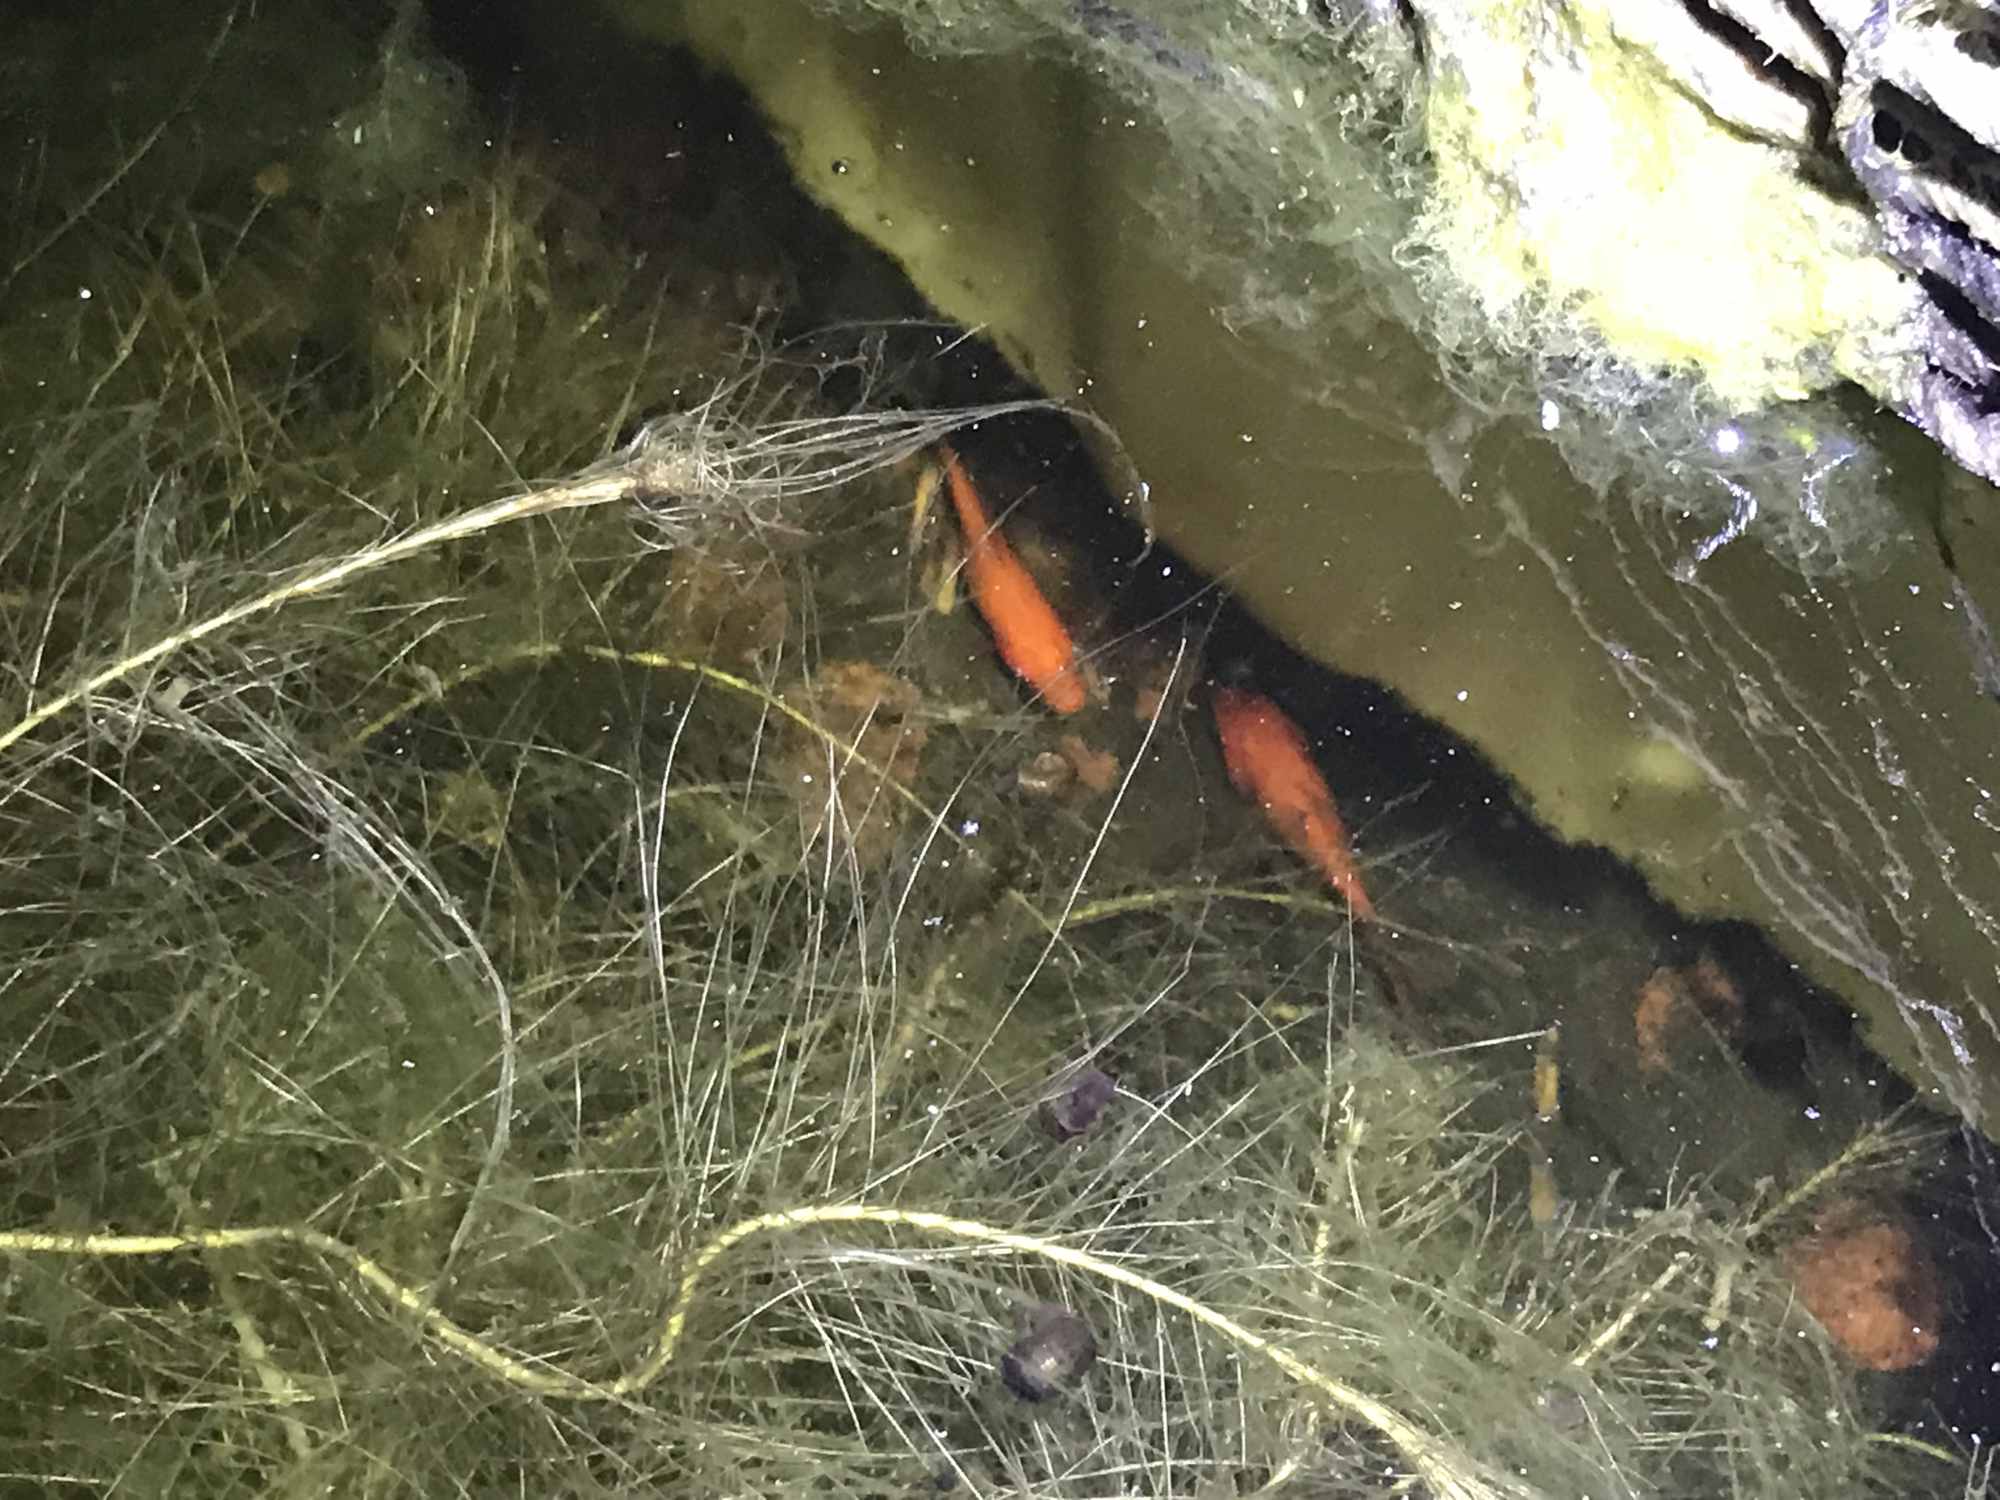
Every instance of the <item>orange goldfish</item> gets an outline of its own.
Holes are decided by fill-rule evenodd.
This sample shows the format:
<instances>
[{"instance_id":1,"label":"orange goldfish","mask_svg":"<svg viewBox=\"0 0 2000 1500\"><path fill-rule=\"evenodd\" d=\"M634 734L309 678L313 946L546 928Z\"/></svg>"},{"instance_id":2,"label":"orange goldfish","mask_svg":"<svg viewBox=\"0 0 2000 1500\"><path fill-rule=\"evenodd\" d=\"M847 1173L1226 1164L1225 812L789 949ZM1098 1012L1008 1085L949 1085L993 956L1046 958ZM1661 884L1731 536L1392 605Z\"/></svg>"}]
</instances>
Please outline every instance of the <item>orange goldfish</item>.
<instances>
[{"instance_id":1,"label":"orange goldfish","mask_svg":"<svg viewBox=\"0 0 2000 1500\"><path fill-rule=\"evenodd\" d=\"M1364 888L1347 833L1328 786L1314 762L1302 732L1276 704L1251 690L1217 685L1210 699L1228 772L1238 791L1258 802L1270 824L1287 847L1318 870L1345 899L1355 919L1372 922L1376 913Z\"/></svg>"},{"instance_id":2,"label":"orange goldfish","mask_svg":"<svg viewBox=\"0 0 2000 1500\"><path fill-rule=\"evenodd\" d=\"M972 599L994 637L1003 660L1059 714L1072 714L1086 706L1086 688L1076 664L1073 639L1007 542L990 521L978 495L957 456L947 449L944 454L948 483L967 548L965 571Z\"/></svg>"}]
</instances>

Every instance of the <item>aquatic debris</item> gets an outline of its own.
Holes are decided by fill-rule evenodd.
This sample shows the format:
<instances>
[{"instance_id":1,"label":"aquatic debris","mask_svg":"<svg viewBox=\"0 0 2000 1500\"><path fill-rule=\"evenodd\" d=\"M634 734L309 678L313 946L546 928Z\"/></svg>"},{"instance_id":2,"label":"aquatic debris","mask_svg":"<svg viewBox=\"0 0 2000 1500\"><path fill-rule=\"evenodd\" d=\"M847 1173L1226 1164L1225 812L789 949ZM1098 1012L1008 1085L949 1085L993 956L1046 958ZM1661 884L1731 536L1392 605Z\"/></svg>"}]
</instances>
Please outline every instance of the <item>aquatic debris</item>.
<instances>
[{"instance_id":1,"label":"aquatic debris","mask_svg":"<svg viewBox=\"0 0 2000 1500\"><path fill-rule=\"evenodd\" d=\"M1150 724L1167 710L1167 698L1175 678L1175 665L1171 660L1154 661L1140 676L1133 703L1133 717L1139 724Z\"/></svg>"},{"instance_id":2,"label":"aquatic debris","mask_svg":"<svg viewBox=\"0 0 2000 1500\"><path fill-rule=\"evenodd\" d=\"M1122 766L1116 754L1094 747L1077 734L1064 735L1058 745L1059 752L1071 767L1078 783L1090 793L1100 795L1110 792L1118 783Z\"/></svg>"},{"instance_id":3,"label":"aquatic debris","mask_svg":"<svg viewBox=\"0 0 2000 1500\"><path fill-rule=\"evenodd\" d=\"M1115 1080L1100 1069L1089 1068L1069 1078L1061 1091L1044 1099L1038 1107L1037 1117L1044 1130L1059 1142L1069 1140L1091 1129L1115 1094Z\"/></svg>"},{"instance_id":4,"label":"aquatic debris","mask_svg":"<svg viewBox=\"0 0 2000 1500\"><path fill-rule=\"evenodd\" d=\"M1531 1091L1533 1109L1537 1121L1545 1125L1555 1122L1560 1117L1560 1045L1561 1029L1559 1023L1550 1026L1543 1034L1537 1045L1534 1061Z\"/></svg>"},{"instance_id":5,"label":"aquatic debris","mask_svg":"<svg viewBox=\"0 0 2000 1500\"><path fill-rule=\"evenodd\" d=\"M958 578L965 564L964 550L953 536L941 535L933 541L927 537L936 508L934 503L943 481L943 471L937 464L926 462L920 468L912 502L907 546L912 557L922 559L917 589L935 614L950 615L958 605Z\"/></svg>"},{"instance_id":6,"label":"aquatic debris","mask_svg":"<svg viewBox=\"0 0 2000 1500\"><path fill-rule=\"evenodd\" d=\"M791 632L790 602L785 583L766 550L752 540L721 540L711 546L678 550L672 556L664 598L650 628L669 652L698 652L721 665L753 664L778 651Z\"/></svg>"},{"instance_id":7,"label":"aquatic debris","mask_svg":"<svg viewBox=\"0 0 2000 1500\"><path fill-rule=\"evenodd\" d=\"M1539 1230L1549 1230L1555 1225L1564 1203L1552 1157L1540 1141L1530 1135L1522 1137L1530 1162L1529 1185L1529 1210L1531 1222Z\"/></svg>"},{"instance_id":8,"label":"aquatic debris","mask_svg":"<svg viewBox=\"0 0 2000 1500\"><path fill-rule=\"evenodd\" d=\"M1561 1024L1557 1022L1544 1029L1535 1048L1531 1078L1530 1102L1535 1124L1522 1134L1521 1142L1529 1157L1529 1214L1534 1227L1545 1232L1559 1228L1564 1201L1548 1142L1555 1137L1561 1116L1561 1073L1560 1058Z\"/></svg>"},{"instance_id":9,"label":"aquatic debris","mask_svg":"<svg viewBox=\"0 0 2000 1500\"><path fill-rule=\"evenodd\" d=\"M915 782L929 733L914 716L922 697L916 686L861 659L826 663L811 680L786 691L786 700L833 735L847 750L834 749L825 740L786 729L786 747L778 761L784 781L798 807L804 839L809 846L830 830L842 839L861 870L877 868L891 853L906 807L885 781L907 788Z\"/></svg>"},{"instance_id":10,"label":"aquatic debris","mask_svg":"<svg viewBox=\"0 0 2000 1500\"><path fill-rule=\"evenodd\" d=\"M1097 1358L1097 1341L1087 1322L1058 1304L1039 1304L1028 1313L1028 1331L1010 1347L999 1363L1000 1377L1008 1389L1023 1400L1040 1403L1070 1388L1086 1374Z\"/></svg>"},{"instance_id":11,"label":"aquatic debris","mask_svg":"<svg viewBox=\"0 0 2000 1500\"><path fill-rule=\"evenodd\" d=\"M943 616L952 614L958 606L958 580L965 563L964 551L953 537L941 540L922 566L919 579L919 591L933 613Z\"/></svg>"},{"instance_id":12,"label":"aquatic debris","mask_svg":"<svg viewBox=\"0 0 2000 1500\"><path fill-rule=\"evenodd\" d=\"M1668 966L1657 968L1640 988L1634 1008L1634 1027L1640 1073L1654 1077L1670 1071L1676 1051L1682 1050L1692 1031L1705 1028L1731 1043L1741 1036L1746 1008L1740 991L1726 971L1712 959L1705 957L1693 965L1679 968Z\"/></svg>"},{"instance_id":13,"label":"aquatic debris","mask_svg":"<svg viewBox=\"0 0 2000 1500\"><path fill-rule=\"evenodd\" d=\"M1054 750L1042 751L1023 763L1016 772L1017 785L1024 794L1039 800L1053 800L1078 790L1089 795L1103 795L1117 786L1122 764L1114 753L1094 748L1079 735L1065 735Z\"/></svg>"},{"instance_id":14,"label":"aquatic debris","mask_svg":"<svg viewBox=\"0 0 2000 1500\"><path fill-rule=\"evenodd\" d=\"M1939 1274L1930 1255L1901 1216L1870 1209L1847 1198L1831 1204L1817 1216L1813 1231L1789 1247L1782 1258L1802 1301L1841 1352L1858 1367L1879 1372L1913 1369L1928 1360L1939 1346L1943 1307Z\"/></svg>"},{"instance_id":15,"label":"aquatic debris","mask_svg":"<svg viewBox=\"0 0 2000 1500\"><path fill-rule=\"evenodd\" d=\"M943 452L948 484L967 547L966 574L972 598L1009 667L1057 713L1068 714L1081 710L1087 702L1086 685L1078 670L1072 638L1018 557L989 517L958 456L946 448Z\"/></svg>"},{"instance_id":16,"label":"aquatic debris","mask_svg":"<svg viewBox=\"0 0 2000 1500\"><path fill-rule=\"evenodd\" d=\"M1068 791L1076 779L1076 771L1070 760L1056 751L1041 751L1019 766L1016 775L1017 785L1024 794L1039 799L1052 799Z\"/></svg>"},{"instance_id":17,"label":"aquatic debris","mask_svg":"<svg viewBox=\"0 0 2000 1500\"><path fill-rule=\"evenodd\" d=\"M1330 790L1315 763L1302 731L1274 702L1251 690L1218 685L1211 690L1211 703L1229 776L1239 792L1259 803L1269 823L1289 849L1320 872L1344 898L1356 920L1371 921L1377 915L1362 882L1348 835Z\"/></svg>"},{"instance_id":18,"label":"aquatic debris","mask_svg":"<svg viewBox=\"0 0 2000 1500\"><path fill-rule=\"evenodd\" d=\"M262 198L275 200L287 196L291 191L293 179L289 164L274 159L256 172L252 180L253 190Z\"/></svg>"},{"instance_id":19,"label":"aquatic debris","mask_svg":"<svg viewBox=\"0 0 2000 1500\"><path fill-rule=\"evenodd\" d=\"M934 464L925 462L920 469L911 502L908 547L913 556L918 554L922 547L925 532L932 514L936 496L942 480L942 471Z\"/></svg>"}]
</instances>

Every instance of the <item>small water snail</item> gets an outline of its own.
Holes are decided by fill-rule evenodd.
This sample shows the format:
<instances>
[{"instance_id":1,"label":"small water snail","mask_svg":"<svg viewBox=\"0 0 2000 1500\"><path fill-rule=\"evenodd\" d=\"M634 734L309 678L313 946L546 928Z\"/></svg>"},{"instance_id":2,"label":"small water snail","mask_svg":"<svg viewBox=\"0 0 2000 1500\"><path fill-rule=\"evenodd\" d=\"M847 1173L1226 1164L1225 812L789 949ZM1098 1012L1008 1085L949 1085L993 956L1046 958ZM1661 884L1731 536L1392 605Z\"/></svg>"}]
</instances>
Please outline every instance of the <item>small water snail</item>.
<instances>
[{"instance_id":1,"label":"small water snail","mask_svg":"<svg viewBox=\"0 0 2000 1500\"><path fill-rule=\"evenodd\" d=\"M1033 1305L1024 1318L1026 1330L999 1362L1000 1377L1009 1390L1023 1400L1039 1403L1074 1387L1088 1371L1097 1358L1097 1341L1089 1325L1067 1308L1049 1302Z\"/></svg>"}]
</instances>

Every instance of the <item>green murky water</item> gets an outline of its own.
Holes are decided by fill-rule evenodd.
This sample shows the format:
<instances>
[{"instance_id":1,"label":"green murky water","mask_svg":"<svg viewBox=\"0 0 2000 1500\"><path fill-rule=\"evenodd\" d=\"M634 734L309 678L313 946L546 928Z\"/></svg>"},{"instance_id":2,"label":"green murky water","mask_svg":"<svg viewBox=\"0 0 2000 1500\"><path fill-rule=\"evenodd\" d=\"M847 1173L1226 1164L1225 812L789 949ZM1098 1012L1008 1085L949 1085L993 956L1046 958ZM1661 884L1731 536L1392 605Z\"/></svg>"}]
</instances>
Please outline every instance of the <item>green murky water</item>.
<instances>
[{"instance_id":1,"label":"green murky water","mask_svg":"<svg viewBox=\"0 0 2000 1500\"><path fill-rule=\"evenodd\" d=\"M1588 496L1528 437L1484 437L1448 489L1409 424L1440 405L1420 350L1372 313L1286 341L1197 296L1140 195L1094 187L1159 160L1161 137L1045 65L953 63L897 75L899 97L965 138L918 141L984 215L1030 178L1071 206L1028 275L1063 303L1068 352L1127 459L1099 477L1105 439L1046 414L983 422L957 441L1083 646L1098 691L1074 720L1027 703L947 573L965 544L944 515L912 528L917 463L876 465L867 422L792 459L798 493L756 510L717 497L659 524L670 496L501 526L217 632L99 687L10 747L5 799L13 996L0 1053L0 1359L13 1387L0 1486L108 1493L917 1493L1387 1492L1413 1472L1436 1492L1957 1493L1985 1337L1963 1140L1909 1098L1784 955L1798 933L1689 918L1579 831L1705 883L1704 913L1872 893L1851 871L1900 828L1851 773L1853 720L1814 706L1831 640L1861 706L1896 695L1873 755L1922 793L1952 766L1965 709L1897 668L1929 635L1921 548L1817 590L1740 546L1671 581L1711 521ZM786 422L1016 395L995 351L936 321L894 264L803 198L745 97L682 54L575 27L538 48L533 18L355 14L341 27L287 7L130 27L113 57L54 17L21 54L18 124L45 166L18 199L5 321L7 467L20 502L0 539L13 648L8 723L102 667L330 558L599 463L648 416L706 408L713 440ZM1223 775L1204 682L1244 673L1306 724L1351 825L1406 988L1392 1004L1346 918ZM1851 1371L1801 1304L1802 1262L1864 1210L1923 1223L1944 1347L1916 1374ZM1083 1316L1100 1349L1046 1407L1019 1403L993 1369L1051 1301ZM1090 1066L1117 1078L1101 1125L1052 1142L1036 1109ZM1024 88L1081 131L1087 160L994 138ZM1709 962L1742 1000L1690 997L1647 1032L1646 985ZM1911 972L1950 972L1951 913L1911 860L1908 898L1939 910ZM1763 760L1766 790L1690 780L1696 753ZM827 139L840 181L884 173L897 144ZM1560 1117L1537 1120L1537 1059L1560 1073ZM808 492L813 466L851 459L852 483ZM1496 747L1533 742L1532 775Z\"/></svg>"}]
</instances>

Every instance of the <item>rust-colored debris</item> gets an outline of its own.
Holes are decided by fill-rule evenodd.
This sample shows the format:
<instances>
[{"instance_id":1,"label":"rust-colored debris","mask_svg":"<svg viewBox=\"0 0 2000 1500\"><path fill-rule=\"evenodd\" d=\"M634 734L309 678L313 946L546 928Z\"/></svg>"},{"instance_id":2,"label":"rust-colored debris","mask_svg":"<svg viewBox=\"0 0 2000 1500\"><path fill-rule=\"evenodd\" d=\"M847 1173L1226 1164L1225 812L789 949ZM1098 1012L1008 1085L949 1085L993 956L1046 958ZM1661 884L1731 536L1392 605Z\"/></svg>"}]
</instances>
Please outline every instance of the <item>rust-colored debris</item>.
<instances>
[{"instance_id":1,"label":"rust-colored debris","mask_svg":"<svg viewBox=\"0 0 2000 1500\"><path fill-rule=\"evenodd\" d=\"M1842 1199L1819 1214L1813 1231L1789 1247L1783 1258L1801 1301L1844 1355L1858 1367L1878 1371L1904 1371L1925 1363L1938 1348L1943 1312L1941 1281L1934 1261L1903 1217Z\"/></svg>"},{"instance_id":2,"label":"rust-colored debris","mask_svg":"<svg viewBox=\"0 0 2000 1500\"><path fill-rule=\"evenodd\" d=\"M1066 734L1058 743L1058 751L1073 770L1077 784L1093 795L1104 795L1117 787L1122 769L1118 756L1112 752L1095 748L1077 734Z\"/></svg>"},{"instance_id":3,"label":"rust-colored debris","mask_svg":"<svg viewBox=\"0 0 2000 1500\"><path fill-rule=\"evenodd\" d=\"M811 682L798 684L786 693L786 701L827 731L837 744L792 724L786 733L780 771L798 806L804 838L810 845L829 832L851 846L854 860L863 870L878 867L891 852L909 804L895 789L915 783L928 730L914 718L922 697L916 686L864 661L826 663Z\"/></svg>"},{"instance_id":4,"label":"rust-colored debris","mask_svg":"<svg viewBox=\"0 0 2000 1500\"><path fill-rule=\"evenodd\" d=\"M1640 987L1633 1012L1639 1071L1647 1076L1658 1076L1671 1071L1676 1055L1681 1055L1702 1036L1711 1033L1733 1043L1742 1036L1746 1006L1740 990L1728 973L1711 958L1705 957L1690 966L1657 968Z\"/></svg>"},{"instance_id":5,"label":"rust-colored debris","mask_svg":"<svg viewBox=\"0 0 2000 1500\"><path fill-rule=\"evenodd\" d=\"M1132 715L1137 723L1149 724L1163 715L1181 711L1186 707L1189 685L1199 674L1198 669L1172 656L1160 654L1159 648L1140 641L1134 647L1144 664L1138 669Z\"/></svg>"},{"instance_id":6,"label":"rust-colored debris","mask_svg":"<svg viewBox=\"0 0 2000 1500\"><path fill-rule=\"evenodd\" d=\"M745 546L677 549L669 569L667 592L659 613L658 626L670 651L705 656L719 664L733 666L754 660L781 645L789 630L790 610L784 582L770 556Z\"/></svg>"}]
</instances>

